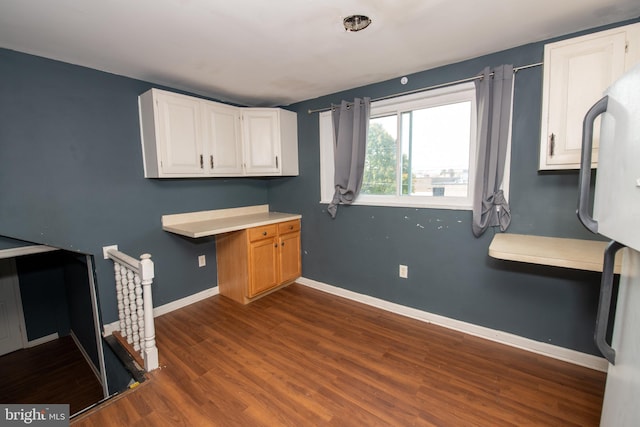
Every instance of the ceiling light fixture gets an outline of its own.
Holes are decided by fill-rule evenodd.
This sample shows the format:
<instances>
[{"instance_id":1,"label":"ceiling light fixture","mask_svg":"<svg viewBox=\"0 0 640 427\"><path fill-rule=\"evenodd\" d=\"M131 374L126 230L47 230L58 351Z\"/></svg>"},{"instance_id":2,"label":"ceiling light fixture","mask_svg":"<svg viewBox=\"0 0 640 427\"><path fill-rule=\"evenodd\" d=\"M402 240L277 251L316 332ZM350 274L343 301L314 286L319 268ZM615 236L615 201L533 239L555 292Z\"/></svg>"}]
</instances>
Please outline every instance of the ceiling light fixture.
<instances>
[{"instance_id":1,"label":"ceiling light fixture","mask_svg":"<svg viewBox=\"0 0 640 427\"><path fill-rule=\"evenodd\" d=\"M370 25L372 21L368 16L362 15L352 15L343 19L343 24L346 31L352 32L356 32L364 29Z\"/></svg>"}]
</instances>

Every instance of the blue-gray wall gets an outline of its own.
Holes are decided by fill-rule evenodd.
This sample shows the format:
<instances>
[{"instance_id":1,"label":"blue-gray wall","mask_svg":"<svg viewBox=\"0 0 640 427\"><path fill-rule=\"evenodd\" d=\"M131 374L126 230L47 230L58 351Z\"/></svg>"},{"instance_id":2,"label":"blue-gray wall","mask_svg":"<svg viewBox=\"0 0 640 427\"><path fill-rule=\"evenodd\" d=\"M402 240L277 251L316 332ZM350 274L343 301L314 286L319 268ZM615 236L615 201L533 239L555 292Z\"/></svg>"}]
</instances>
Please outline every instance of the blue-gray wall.
<instances>
[{"instance_id":1,"label":"blue-gray wall","mask_svg":"<svg viewBox=\"0 0 640 427\"><path fill-rule=\"evenodd\" d=\"M95 256L99 297L105 324L117 320L117 313L112 262L103 259L102 246L117 244L121 250L133 256L150 252L155 263L154 305L164 304L216 285L215 242L209 238L196 241L162 231L160 217L165 214L224 208L267 203L267 181L258 179L200 179L154 180L144 178L140 139L137 97L153 84L7 50L0 50L0 236L53 246ZM198 268L197 255L207 254L207 267Z\"/></svg>"},{"instance_id":2,"label":"blue-gray wall","mask_svg":"<svg viewBox=\"0 0 640 427\"><path fill-rule=\"evenodd\" d=\"M291 106L298 114L300 166L301 177L280 179L270 184L269 201L273 209L302 213L303 275L308 278L411 307L587 353L599 354L592 341L599 287L599 274L496 260L488 257L488 247L494 234L491 229L479 239L471 235L471 211L359 206L341 206L334 221L328 216L325 204L320 204L318 114L307 114L308 109L320 109L341 101L366 96L375 98L467 78L478 74L485 67L509 63L518 66L541 62L543 58L543 43L537 43L411 75L407 85L400 85L400 78L307 101ZM595 239L579 223L575 215L578 175L576 171L539 173L537 169L539 148L542 83L542 66L519 71L516 75L510 195L512 222L507 232L549 236ZM405 280L398 277L398 264L409 265L409 278Z\"/></svg>"},{"instance_id":3,"label":"blue-gray wall","mask_svg":"<svg viewBox=\"0 0 640 427\"><path fill-rule=\"evenodd\" d=\"M70 328L66 291L64 257L60 251L55 251L18 257L15 259L20 288L21 299L25 322L27 338L31 341L56 333L61 337L69 334Z\"/></svg>"},{"instance_id":4,"label":"blue-gray wall","mask_svg":"<svg viewBox=\"0 0 640 427\"><path fill-rule=\"evenodd\" d=\"M154 304L160 305L216 285L214 239L190 240L161 231L160 215L268 203L276 210L303 213L303 276L435 313L589 353L597 353L591 339L598 289L598 274L499 261L486 256L492 232L478 239L471 236L471 212L430 209L411 209L355 206L341 208L334 222L319 202L318 114L307 115L307 108L324 108L331 103L357 96L378 97L473 76L486 66L507 63L523 65L542 61L543 43L537 43L409 76L409 85L401 86L398 79L323 97L287 107L298 111L300 176L280 179L198 179L144 180L138 124L137 96L153 84L6 50L0 52L0 235L94 255L100 302L104 323L116 321L117 315L111 263L102 259L102 246L116 244L128 254L152 253L155 264ZM512 225L508 232L567 237L593 238L575 220L577 172L538 174L537 167L540 121L542 68L520 71L516 78L511 189ZM409 264L409 279L402 280L397 277L398 263ZM206 254L209 260L205 268L197 268L197 255Z\"/></svg>"},{"instance_id":5,"label":"blue-gray wall","mask_svg":"<svg viewBox=\"0 0 640 427\"><path fill-rule=\"evenodd\" d=\"M91 360L96 370L100 371L98 344L96 340L97 336L101 336L101 331L96 331L94 320L94 314L93 305L91 297L91 283L89 277L89 267L87 263L87 256L76 253L65 252L64 261L64 277L70 329Z\"/></svg>"}]
</instances>

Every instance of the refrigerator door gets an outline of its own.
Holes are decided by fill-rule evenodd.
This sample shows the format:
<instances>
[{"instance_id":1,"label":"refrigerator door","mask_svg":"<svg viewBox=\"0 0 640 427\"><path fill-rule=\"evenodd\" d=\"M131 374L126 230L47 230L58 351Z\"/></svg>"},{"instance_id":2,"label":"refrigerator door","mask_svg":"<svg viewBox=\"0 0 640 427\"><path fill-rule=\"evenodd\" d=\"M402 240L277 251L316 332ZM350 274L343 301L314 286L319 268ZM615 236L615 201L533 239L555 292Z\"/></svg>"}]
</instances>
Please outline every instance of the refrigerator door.
<instances>
[{"instance_id":1,"label":"refrigerator door","mask_svg":"<svg viewBox=\"0 0 640 427\"><path fill-rule=\"evenodd\" d=\"M640 251L640 64L619 78L607 91L608 100L606 111L602 116L598 165L594 198L593 218L597 223L597 233Z\"/></svg>"},{"instance_id":2,"label":"refrigerator door","mask_svg":"<svg viewBox=\"0 0 640 427\"><path fill-rule=\"evenodd\" d=\"M613 426L617 427L634 426L640 426L640 332L640 277L640 252L624 248L623 257L623 264L619 287L618 298L612 342L612 346L616 352L616 365L609 365L601 421L601 426L606 427Z\"/></svg>"}]
</instances>

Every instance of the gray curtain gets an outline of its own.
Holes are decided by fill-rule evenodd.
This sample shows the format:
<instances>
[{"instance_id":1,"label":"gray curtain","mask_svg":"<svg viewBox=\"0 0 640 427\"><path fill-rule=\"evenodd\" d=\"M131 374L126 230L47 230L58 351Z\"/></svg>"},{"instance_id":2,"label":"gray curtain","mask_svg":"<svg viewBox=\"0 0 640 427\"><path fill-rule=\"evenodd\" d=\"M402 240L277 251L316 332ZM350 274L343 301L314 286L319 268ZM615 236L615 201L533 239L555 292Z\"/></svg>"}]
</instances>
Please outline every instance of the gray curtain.
<instances>
[{"instance_id":1,"label":"gray curtain","mask_svg":"<svg viewBox=\"0 0 640 427\"><path fill-rule=\"evenodd\" d=\"M501 231L505 231L511 222L510 208L500 188L503 180L510 126L512 91L513 65L503 65L490 72L488 67L483 70L483 78L476 81L478 148L477 168L473 204L473 214L472 231L477 238L484 233L488 227L499 226Z\"/></svg>"},{"instance_id":2,"label":"gray curtain","mask_svg":"<svg viewBox=\"0 0 640 427\"><path fill-rule=\"evenodd\" d=\"M335 171L334 178L335 192L332 200L328 207L328 211L332 218L336 217L338 204L351 204L356 198L361 188L363 176L366 151L366 145L370 111L370 98L366 97L362 99L355 98L353 104L343 100L341 105L333 108L332 116L335 139L334 156Z\"/></svg>"}]
</instances>

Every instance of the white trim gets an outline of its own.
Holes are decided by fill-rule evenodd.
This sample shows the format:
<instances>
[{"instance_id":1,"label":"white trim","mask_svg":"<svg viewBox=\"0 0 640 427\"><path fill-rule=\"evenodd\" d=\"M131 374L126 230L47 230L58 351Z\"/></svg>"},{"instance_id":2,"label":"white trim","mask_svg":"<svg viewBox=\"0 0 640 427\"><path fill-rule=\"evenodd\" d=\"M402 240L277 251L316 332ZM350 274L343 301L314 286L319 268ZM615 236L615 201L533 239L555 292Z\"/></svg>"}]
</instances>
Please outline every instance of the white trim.
<instances>
[{"instance_id":1,"label":"white trim","mask_svg":"<svg viewBox=\"0 0 640 427\"><path fill-rule=\"evenodd\" d=\"M87 353L77 337L73 331L70 331L70 335L74 342L76 346L83 356L85 360L88 364L101 385L103 384L103 379L100 373Z\"/></svg>"},{"instance_id":2,"label":"white trim","mask_svg":"<svg viewBox=\"0 0 640 427\"><path fill-rule=\"evenodd\" d=\"M219 290L218 285L214 287L210 288L172 302L160 306L153 309L154 317L157 317L200 301L205 299L219 294Z\"/></svg>"},{"instance_id":3,"label":"white trim","mask_svg":"<svg viewBox=\"0 0 640 427\"><path fill-rule=\"evenodd\" d=\"M57 332L52 334L45 336L29 341L27 341L24 347L25 348L30 348L53 341L59 339L59 335Z\"/></svg>"},{"instance_id":4,"label":"white trim","mask_svg":"<svg viewBox=\"0 0 640 427\"><path fill-rule=\"evenodd\" d=\"M43 245L29 245L31 246L26 246L4 249L0 250L0 259L17 257L20 256L33 254L54 251L60 250L59 248Z\"/></svg>"},{"instance_id":5,"label":"white trim","mask_svg":"<svg viewBox=\"0 0 640 427\"><path fill-rule=\"evenodd\" d=\"M103 389L103 397L109 397L109 389L108 380L104 355L104 348L102 338L100 334L100 320L96 285L94 278L94 266L92 256L86 255L85 257L86 261L90 295L92 306L93 323L96 346L98 356L99 370L97 374L100 383ZM94 368L93 362L89 364Z\"/></svg>"},{"instance_id":6,"label":"white trim","mask_svg":"<svg viewBox=\"0 0 640 427\"><path fill-rule=\"evenodd\" d=\"M205 299L219 294L219 290L218 286L214 286L214 287L206 289L197 293L154 308L153 312L155 318L173 311L187 306ZM119 320L108 324L105 324L103 328L105 337L120 329Z\"/></svg>"},{"instance_id":7,"label":"white trim","mask_svg":"<svg viewBox=\"0 0 640 427\"><path fill-rule=\"evenodd\" d=\"M113 334L113 332L119 331L120 330L119 321L116 321L111 323L103 325L103 336L109 336Z\"/></svg>"},{"instance_id":8,"label":"white trim","mask_svg":"<svg viewBox=\"0 0 640 427\"><path fill-rule=\"evenodd\" d=\"M307 278L301 277L296 282L309 287L335 295L418 320L447 328L464 333L538 354L607 373L608 363L604 358L530 339L505 332L492 329L453 319L390 302L330 285Z\"/></svg>"},{"instance_id":9,"label":"white trim","mask_svg":"<svg viewBox=\"0 0 640 427\"><path fill-rule=\"evenodd\" d=\"M10 264L12 270L12 276L14 280L15 301L17 305L19 326L21 335L22 348L29 348L29 343L27 333L26 322L22 300L21 295L21 291L19 282L19 278L15 258L13 258L8 261Z\"/></svg>"}]
</instances>

